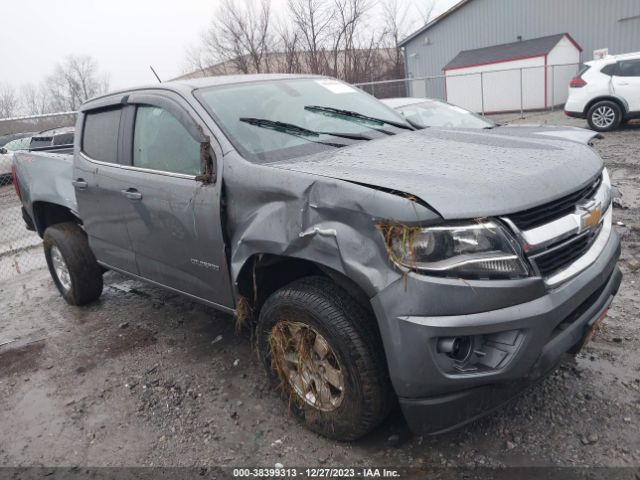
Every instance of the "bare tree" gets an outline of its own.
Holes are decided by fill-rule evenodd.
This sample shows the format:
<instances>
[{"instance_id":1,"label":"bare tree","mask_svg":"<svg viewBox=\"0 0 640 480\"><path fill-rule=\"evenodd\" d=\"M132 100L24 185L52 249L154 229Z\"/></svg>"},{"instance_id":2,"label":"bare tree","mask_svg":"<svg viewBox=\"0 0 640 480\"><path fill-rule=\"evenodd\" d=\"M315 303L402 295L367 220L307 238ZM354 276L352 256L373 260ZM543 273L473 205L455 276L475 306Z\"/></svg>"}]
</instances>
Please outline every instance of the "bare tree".
<instances>
[{"instance_id":1,"label":"bare tree","mask_svg":"<svg viewBox=\"0 0 640 480\"><path fill-rule=\"evenodd\" d=\"M45 82L47 92L50 97L51 107L55 110L75 110L85 101L90 98L107 92L109 83L107 76L99 74L97 63L94 59L88 56L71 56L67 57L63 63L56 66L54 73L47 78Z\"/></svg>"},{"instance_id":2,"label":"bare tree","mask_svg":"<svg viewBox=\"0 0 640 480\"><path fill-rule=\"evenodd\" d=\"M15 116L18 114L20 102L15 90L11 85L4 83L0 83L0 118L7 118Z\"/></svg>"},{"instance_id":3,"label":"bare tree","mask_svg":"<svg viewBox=\"0 0 640 480\"><path fill-rule=\"evenodd\" d=\"M284 73L299 73L303 72L301 58L301 32L294 27L292 27L285 21L278 29L277 33L278 37L277 47L279 51L275 65L271 65L276 71Z\"/></svg>"},{"instance_id":4,"label":"bare tree","mask_svg":"<svg viewBox=\"0 0 640 480\"><path fill-rule=\"evenodd\" d=\"M20 93L22 101L23 112L28 115L36 115L48 113L52 111L51 102L49 102L49 97L45 88L42 84L36 86L36 85L29 83L22 86Z\"/></svg>"},{"instance_id":5,"label":"bare tree","mask_svg":"<svg viewBox=\"0 0 640 480\"><path fill-rule=\"evenodd\" d=\"M435 7L435 0L423 0L418 6L419 12L422 18L424 24L429 23L432 19L433 14Z\"/></svg>"},{"instance_id":6,"label":"bare tree","mask_svg":"<svg viewBox=\"0 0 640 480\"><path fill-rule=\"evenodd\" d=\"M331 34L332 13L327 2L322 0L289 0L288 4L291 15L291 19L301 37L301 41L302 47L305 51L306 65L309 72L317 74L326 72L326 43L328 38Z\"/></svg>"},{"instance_id":7,"label":"bare tree","mask_svg":"<svg viewBox=\"0 0 640 480\"><path fill-rule=\"evenodd\" d=\"M245 73L253 72L257 73L269 71L268 57L273 41L271 19L270 0L223 0L217 11L215 16L207 30L203 35L201 48L190 52L190 63L198 69L203 69L214 64L228 62L232 63L235 70Z\"/></svg>"},{"instance_id":8,"label":"bare tree","mask_svg":"<svg viewBox=\"0 0 640 480\"><path fill-rule=\"evenodd\" d=\"M385 29L385 45L389 50L391 56L392 66L395 76L401 77L403 71L403 58L401 49L399 44L402 39L406 35L411 23L409 6L406 3L402 4L397 0L386 0L381 4L383 18Z\"/></svg>"},{"instance_id":9,"label":"bare tree","mask_svg":"<svg viewBox=\"0 0 640 480\"><path fill-rule=\"evenodd\" d=\"M407 0L287 0L288 9L283 9L282 16L276 17L278 24L274 25L269 5L270 0L222 0L215 17L201 39L201 44L187 51L186 57L193 76L199 76L234 73L278 72L328 74L353 82L367 81L402 76L404 67L399 42L422 16L431 17L435 0L419 0L415 2Z\"/></svg>"},{"instance_id":10,"label":"bare tree","mask_svg":"<svg viewBox=\"0 0 640 480\"><path fill-rule=\"evenodd\" d=\"M336 16L336 26L334 36L333 48L335 75L351 82L360 80L361 60L371 58L366 52L373 48L377 48L377 40L378 34L374 31L368 35L364 34L364 23L367 12L372 8L373 4L370 0L334 0ZM342 57L340 70L338 70L338 57Z\"/></svg>"}]
</instances>

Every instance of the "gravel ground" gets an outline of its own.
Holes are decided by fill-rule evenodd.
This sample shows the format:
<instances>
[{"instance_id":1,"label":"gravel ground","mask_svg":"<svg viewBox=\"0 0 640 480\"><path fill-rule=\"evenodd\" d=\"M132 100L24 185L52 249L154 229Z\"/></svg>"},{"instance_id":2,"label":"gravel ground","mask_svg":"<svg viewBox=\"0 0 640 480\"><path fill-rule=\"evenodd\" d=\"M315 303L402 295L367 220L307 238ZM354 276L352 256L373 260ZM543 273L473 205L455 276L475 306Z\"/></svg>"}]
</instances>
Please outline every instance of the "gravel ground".
<instances>
[{"instance_id":1,"label":"gravel ground","mask_svg":"<svg viewBox=\"0 0 640 480\"><path fill-rule=\"evenodd\" d=\"M437 437L412 437L397 411L380 428L359 442L347 444L332 442L313 434L292 419L276 393L269 388L246 333L236 334L232 318L160 289L108 272L104 294L98 303L82 309L65 305L44 269L28 272L17 280L0 282L0 432L0 465L177 466L315 465L320 466L392 465L399 466L640 466L640 328L637 321L640 303L640 125L631 125L607 135L596 144L623 195L622 205L613 212L624 241L621 266L626 277L602 329L577 358L567 361L555 373L501 410L458 431ZM533 116L520 122L583 124L556 113Z\"/></svg>"}]
</instances>

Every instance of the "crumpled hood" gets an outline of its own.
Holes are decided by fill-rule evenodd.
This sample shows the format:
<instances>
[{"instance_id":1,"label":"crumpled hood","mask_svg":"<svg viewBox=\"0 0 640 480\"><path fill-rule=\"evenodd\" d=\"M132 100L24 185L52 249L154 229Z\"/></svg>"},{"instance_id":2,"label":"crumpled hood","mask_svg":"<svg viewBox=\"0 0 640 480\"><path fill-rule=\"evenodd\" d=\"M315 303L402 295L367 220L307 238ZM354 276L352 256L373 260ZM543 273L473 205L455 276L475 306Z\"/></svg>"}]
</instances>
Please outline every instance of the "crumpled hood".
<instances>
[{"instance_id":1,"label":"crumpled hood","mask_svg":"<svg viewBox=\"0 0 640 480\"><path fill-rule=\"evenodd\" d=\"M524 210L554 200L585 186L599 174L603 167L601 158L586 144L589 131L575 132L583 129L535 127L501 127L491 130L460 130L431 128L392 136L304 157L269 163L273 167L329 177L413 195L425 202L446 219L473 218L508 214Z\"/></svg>"}]
</instances>

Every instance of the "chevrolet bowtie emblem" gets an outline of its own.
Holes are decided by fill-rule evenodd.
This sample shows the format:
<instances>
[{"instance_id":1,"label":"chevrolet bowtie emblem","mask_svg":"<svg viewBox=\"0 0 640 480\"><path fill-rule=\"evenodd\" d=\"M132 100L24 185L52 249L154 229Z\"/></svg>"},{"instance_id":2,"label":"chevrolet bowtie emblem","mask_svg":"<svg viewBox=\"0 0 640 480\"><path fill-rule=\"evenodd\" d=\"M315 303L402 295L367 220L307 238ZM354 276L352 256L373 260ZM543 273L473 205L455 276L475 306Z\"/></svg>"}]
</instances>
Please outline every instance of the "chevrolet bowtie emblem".
<instances>
[{"instance_id":1,"label":"chevrolet bowtie emblem","mask_svg":"<svg viewBox=\"0 0 640 480\"><path fill-rule=\"evenodd\" d=\"M601 207L599 205L589 208L581 217L581 230L584 230L595 227L599 224L602 217Z\"/></svg>"}]
</instances>

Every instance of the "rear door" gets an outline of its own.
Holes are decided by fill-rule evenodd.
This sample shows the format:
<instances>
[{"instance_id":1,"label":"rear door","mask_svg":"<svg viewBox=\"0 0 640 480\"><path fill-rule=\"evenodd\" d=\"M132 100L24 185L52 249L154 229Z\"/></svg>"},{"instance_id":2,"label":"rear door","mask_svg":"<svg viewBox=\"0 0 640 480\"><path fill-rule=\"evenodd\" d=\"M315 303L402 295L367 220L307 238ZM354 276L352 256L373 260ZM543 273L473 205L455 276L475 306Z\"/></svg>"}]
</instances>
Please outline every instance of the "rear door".
<instances>
[{"instance_id":1,"label":"rear door","mask_svg":"<svg viewBox=\"0 0 640 480\"><path fill-rule=\"evenodd\" d=\"M172 93L141 92L130 96L128 101L135 108L127 122L127 145L124 150L129 153L128 166L127 190L135 194L128 200L134 212L127 218L127 226L140 276L176 290L221 306L233 307L233 302L221 225L220 206L220 183L204 183L196 177L201 173L200 142L195 133L203 123L195 120L197 116L188 104ZM216 144L212 147L219 158L221 153Z\"/></svg>"},{"instance_id":2,"label":"rear door","mask_svg":"<svg viewBox=\"0 0 640 480\"><path fill-rule=\"evenodd\" d=\"M628 104L630 112L640 112L640 59L619 61L616 72L613 78L613 84L616 94L626 100Z\"/></svg>"},{"instance_id":3,"label":"rear door","mask_svg":"<svg viewBox=\"0 0 640 480\"><path fill-rule=\"evenodd\" d=\"M119 106L81 112L79 121L82 126L81 143L74 161L73 180L79 212L92 249L99 261L111 267L130 273L137 273L135 257L125 220L134 214L133 205L123 193L129 185L128 172L120 167L121 120L125 109Z\"/></svg>"}]
</instances>

